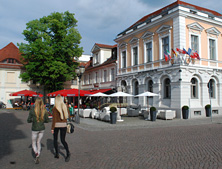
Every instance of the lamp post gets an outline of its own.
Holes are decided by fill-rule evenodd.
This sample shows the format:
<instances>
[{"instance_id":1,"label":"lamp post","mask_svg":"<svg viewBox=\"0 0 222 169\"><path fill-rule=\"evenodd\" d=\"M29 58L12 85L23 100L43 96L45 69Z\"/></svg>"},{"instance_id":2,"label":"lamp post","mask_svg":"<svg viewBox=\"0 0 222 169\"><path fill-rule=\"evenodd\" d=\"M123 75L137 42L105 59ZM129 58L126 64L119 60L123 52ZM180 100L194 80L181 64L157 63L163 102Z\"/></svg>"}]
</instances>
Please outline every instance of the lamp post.
<instances>
[{"instance_id":1,"label":"lamp post","mask_svg":"<svg viewBox=\"0 0 222 169\"><path fill-rule=\"evenodd\" d=\"M39 95L39 90L38 92L40 84L38 81L36 84L38 90L37 91L37 98Z\"/></svg>"},{"instance_id":2,"label":"lamp post","mask_svg":"<svg viewBox=\"0 0 222 169\"><path fill-rule=\"evenodd\" d=\"M76 115L75 121L78 125L80 122L79 113L79 109L80 103L79 105L80 97L80 86L82 74L85 72L85 67L83 66L79 66L79 67L75 69L75 73L76 73L79 79L78 83L79 81L78 88L78 111Z\"/></svg>"}]
</instances>

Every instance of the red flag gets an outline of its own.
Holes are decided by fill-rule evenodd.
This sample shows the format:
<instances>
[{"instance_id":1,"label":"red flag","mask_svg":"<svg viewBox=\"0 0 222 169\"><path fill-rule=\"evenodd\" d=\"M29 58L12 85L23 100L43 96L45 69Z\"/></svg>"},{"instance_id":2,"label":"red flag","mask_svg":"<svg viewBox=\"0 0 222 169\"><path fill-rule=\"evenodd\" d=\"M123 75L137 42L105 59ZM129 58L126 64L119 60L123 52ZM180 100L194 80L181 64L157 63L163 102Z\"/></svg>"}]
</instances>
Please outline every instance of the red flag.
<instances>
[{"instance_id":1,"label":"red flag","mask_svg":"<svg viewBox=\"0 0 222 169\"><path fill-rule=\"evenodd\" d=\"M168 55L164 54L165 58L165 61L168 61Z\"/></svg>"},{"instance_id":2,"label":"red flag","mask_svg":"<svg viewBox=\"0 0 222 169\"><path fill-rule=\"evenodd\" d=\"M176 57L177 57L177 53L172 49L172 50Z\"/></svg>"},{"instance_id":3,"label":"red flag","mask_svg":"<svg viewBox=\"0 0 222 169\"><path fill-rule=\"evenodd\" d=\"M200 57L198 53L197 52L196 50L195 55L196 53L196 57L199 61L200 59Z\"/></svg>"},{"instance_id":4,"label":"red flag","mask_svg":"<svg viewBox=\"0 0 222 169\"><path fill-rule=\"evenodd\" d=\"M181 54L185 54L187 53L183 50L178 48L175 49Z\"/></svg>"},{"instance_id":5,"label":"red flag","mask_svg":"<svg viewBox=\"0 0 222 169\"><path fill-rule=\"evenodd\" d=\"M190 57L194 59L196 58L196 55L194 51L192 50L190 54Z\"/></svg>"}]
</instances>

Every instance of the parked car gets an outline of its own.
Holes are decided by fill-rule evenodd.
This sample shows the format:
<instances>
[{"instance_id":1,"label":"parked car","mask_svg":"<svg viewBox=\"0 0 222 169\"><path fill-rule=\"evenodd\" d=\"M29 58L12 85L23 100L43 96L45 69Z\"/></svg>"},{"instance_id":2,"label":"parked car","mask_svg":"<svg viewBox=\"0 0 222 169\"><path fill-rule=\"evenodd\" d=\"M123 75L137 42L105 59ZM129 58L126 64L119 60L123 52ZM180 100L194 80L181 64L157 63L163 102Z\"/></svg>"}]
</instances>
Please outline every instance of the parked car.
<instances>
[{"instance_id":1,"label":"parked car","mask_svg":"<svg viewBox=\"0 0 222 169\"><path fill-rule=\"evenodd\" d=\"M6 104L1 101L0 102L0 108L6 108Z\"/></svg>"}]
</instances>

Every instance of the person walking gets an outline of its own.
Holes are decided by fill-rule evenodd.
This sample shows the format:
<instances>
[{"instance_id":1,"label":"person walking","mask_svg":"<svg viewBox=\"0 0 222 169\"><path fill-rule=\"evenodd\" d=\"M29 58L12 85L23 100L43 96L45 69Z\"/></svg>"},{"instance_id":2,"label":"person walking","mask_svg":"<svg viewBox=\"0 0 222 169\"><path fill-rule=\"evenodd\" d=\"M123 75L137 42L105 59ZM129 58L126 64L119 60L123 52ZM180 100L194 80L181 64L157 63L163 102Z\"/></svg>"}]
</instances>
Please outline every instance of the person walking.
<instances>
[{"instance_id":1,"label":"person walking","mask_svg":"<svg viewBox=\"0 0 222 169\"><path fill-rule=\"evenodd\" d=\"M67 106L63 101L62 97L59 95L57 95L55 99L55 104L52 110L53 114L53 117L51 131L53 135L54 140L55 156L53 157L58 158L59 158L58 141L58 134L60 130L60 138L61 142L63 145L66 151L66 155L65 160L67 163L70 159L70 155L71 156L68 146L68 145L65 139L67 130L67 120L69 117L69 111Z\"/></svg>"},{"instance_id":2,"label":"person walking","mask_svg":"<svg viewBox=\"0 0 222 169\"><path fill-rule=\"evenodd\" d=\"M41 98L37 98L35 102L35 104L34 108L30 109L29 115L27 121L28 123L32 123L32 129L31 127L32 133L32 148L35 154L35 163L37 164L39 163L39 159L41 150L41 140L44 134L45 128L45 127L44 123L48 123L49 121L48 114L44 106L43 100Z\"/></svg>"}]
</instances>

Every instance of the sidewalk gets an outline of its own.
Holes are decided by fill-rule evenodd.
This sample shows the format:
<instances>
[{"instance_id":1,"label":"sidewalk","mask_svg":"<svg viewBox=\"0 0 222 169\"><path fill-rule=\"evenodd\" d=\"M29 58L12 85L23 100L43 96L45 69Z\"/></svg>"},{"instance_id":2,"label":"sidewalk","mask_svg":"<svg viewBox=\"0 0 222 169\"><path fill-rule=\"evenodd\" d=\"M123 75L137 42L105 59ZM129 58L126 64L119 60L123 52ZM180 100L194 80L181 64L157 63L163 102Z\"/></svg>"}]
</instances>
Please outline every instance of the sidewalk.
<instances>
[{"instance_id":1,"label":"sidewalk","mask_svg":"<svg viewBox=\"0 0 222 169\"><path fill-rule=\"evenodd\" d=\"M80 124L76 124L76 126L85 130L92 131L117 130L130 129L149 128L171 127L174 126L184 126L201 125L217 123L222 123L222 115L213 115L212 120L211 122L211 117L205 117L189 119L176 119L170 120L156 119L156 121L149 121L144 120L141 116L137 117L122 117L123 122L118 122L117 120L116 124L111 124L108 122L101 121L96 119L86 118L81 118L80 120Z\"/></svg>"},{"instance_id":2,"label":"sidewalk","mask_svg":"<svg viewBox=\"0 0 222 169\"><path fill-rule=\"evenodd\" d=\"M60 159L54 159L53 137L51 133L51 122L47 123L45 132L42 141L42 150L40 158L40 164L36 165L32 156L31 135L31 124L27 123L28 111L16 110L10 110L0 109L0 163L1 168L6 169L41 169L62 169L66 168L83 169L151 169L158 168L171 169L194 168L222 168L222 142L221 144L222 136L221 132L222 126L222 116L213 116L213 120L211 123L211 118L200 118L183 120L183 119L164 120L158 119L154 122L150 121L146 121L140 117L123 117L124 122L119 122L112 124L94 119L86 118L80 118L80 124L74 123L76 131L72 134L67 134L66 138L71 154L71 159L67 164L65 161L65 151L59 139Z\"/></svg>"}]
</instances>

